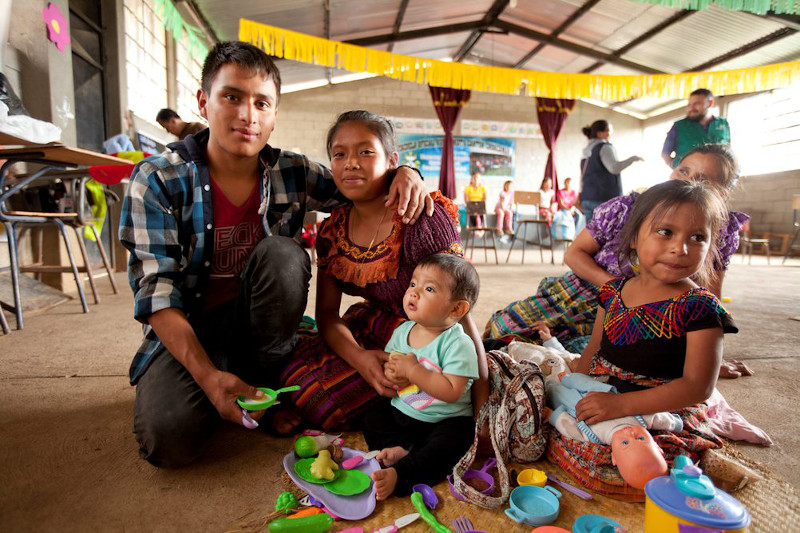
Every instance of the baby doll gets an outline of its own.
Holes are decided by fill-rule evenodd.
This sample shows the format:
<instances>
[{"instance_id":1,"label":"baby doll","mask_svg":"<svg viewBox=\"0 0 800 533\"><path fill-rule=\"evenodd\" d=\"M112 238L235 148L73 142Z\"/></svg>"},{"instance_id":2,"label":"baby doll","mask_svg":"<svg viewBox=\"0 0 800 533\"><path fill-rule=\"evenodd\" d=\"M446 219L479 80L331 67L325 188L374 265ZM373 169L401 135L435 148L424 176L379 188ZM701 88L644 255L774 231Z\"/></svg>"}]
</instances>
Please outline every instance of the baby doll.
<instances>
[{"instance_id":1,"label":"baby doll","mask_svg":"<svg viewBox=\"0 0 800 533\"><path fill-rule=\"evenodd\" d=\"M617 392L615 387L596 380L584 374L572 373L553 364L549 358L539 365L545 375L547 402L552 409L546 409L545 413L550 423L564 436L580 441L611 445L613 462L618 468L622 477L628 484L641 489L650 479L667 473L667 466L662 454L646 428L675 432L682 431L683 423L679 416L665 412L646 415L627 416L604 421L590 425L576 419L575 406L588 391ZM535 324L541 338L549 348L570 355L551 334L546 325L542 322ZM553 367L560 370L557 374L553 374Z\"/></svg>"}]
</instances>

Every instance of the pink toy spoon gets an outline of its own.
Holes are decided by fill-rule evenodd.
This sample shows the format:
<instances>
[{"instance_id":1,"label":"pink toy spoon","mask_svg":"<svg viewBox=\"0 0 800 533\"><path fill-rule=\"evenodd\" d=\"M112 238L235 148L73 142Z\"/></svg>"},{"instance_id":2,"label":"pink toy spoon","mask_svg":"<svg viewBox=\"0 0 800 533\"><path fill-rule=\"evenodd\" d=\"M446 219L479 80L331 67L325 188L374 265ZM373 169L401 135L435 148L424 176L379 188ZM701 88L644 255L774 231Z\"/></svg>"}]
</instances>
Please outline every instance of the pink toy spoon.
<instances>
[{"instance_id":1,"label":"pink toy spoon","mask_svg":"<svg viewBox=\"0 0 800 533\"><path fill-rule=\"evenodd\" d=\"M357 455L343 461L340 466L344 469L350 469L354 468L363 461L373 459L378 455L379 451L371 451L361 455Z\"/></svg>"}]
</instances>

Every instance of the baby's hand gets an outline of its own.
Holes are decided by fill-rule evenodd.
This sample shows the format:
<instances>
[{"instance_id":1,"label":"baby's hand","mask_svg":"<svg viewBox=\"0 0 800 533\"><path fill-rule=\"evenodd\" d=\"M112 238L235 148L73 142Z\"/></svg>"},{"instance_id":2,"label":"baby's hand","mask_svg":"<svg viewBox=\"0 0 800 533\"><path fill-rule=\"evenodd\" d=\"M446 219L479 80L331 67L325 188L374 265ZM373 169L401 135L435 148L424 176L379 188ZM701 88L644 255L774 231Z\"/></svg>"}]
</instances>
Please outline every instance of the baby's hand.
<instances>
[{"instance_id":1,"label":"baby's hand","mask_svg":"<svg viewBox=\"0 0 800 533\"><path fill-rule=\"evenodd\" d=\"M538 321L533 324L534 330L538 331L540 337L542 341L546 341L552 338L552 335L550 330L545 321Z\"/></svg>"},{"instance_id":2,"label":"baby's hand","mask_svg":"<svg viewBox=\"0 0 800 533\"><path fill-rule=\"evenodd\" d=\"M584 421L588 424L593 424L627 415L624 411L624 401L621 394L593 391L586 394L575 406L576 418L580 421Z\"/></svg>"},{"instance_id":3,"label":"baby's hand","mask_svg":"<svg viewBox=\"0 0 800 533\"><path fill-rule=\"evenodd\" d=\"M389 360L386 364L387 369L391 368L391 370L394 374L396 380L408 380L408 374L413 366L417 364L417 359L413 353L406 354L396 353L396 352L389 355Z\"/></svg>"}]
</instances>

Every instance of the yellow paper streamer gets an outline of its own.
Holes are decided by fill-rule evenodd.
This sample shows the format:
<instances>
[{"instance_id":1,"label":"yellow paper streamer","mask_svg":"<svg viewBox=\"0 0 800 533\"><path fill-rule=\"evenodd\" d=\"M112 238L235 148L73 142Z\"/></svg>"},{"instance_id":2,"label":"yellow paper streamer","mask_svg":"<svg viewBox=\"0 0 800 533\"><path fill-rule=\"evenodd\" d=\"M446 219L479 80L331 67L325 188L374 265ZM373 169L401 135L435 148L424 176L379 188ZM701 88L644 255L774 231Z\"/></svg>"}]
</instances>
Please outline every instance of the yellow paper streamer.
<instances>
[{"instance_id":1,"label":"yellow paper streamer","mask_svg":"<svg viewBox=\"0 0 800 533\"><path fill-rule=\"evenodd\" d=\"M675 99L684 98L693 88L706 87L718 96L761 91L786 87L800 80L800 61L731 70L653 75L606 75L545 72L447 62L392 53L325 39L262 24L240 18L239 39L253 44L272 56L311 64L379 75L394 79L441 87L507 94L519 94L552 98L592 98L602 100L622 100L646 96L654 98Z\"/></svg>"}]
</instances>

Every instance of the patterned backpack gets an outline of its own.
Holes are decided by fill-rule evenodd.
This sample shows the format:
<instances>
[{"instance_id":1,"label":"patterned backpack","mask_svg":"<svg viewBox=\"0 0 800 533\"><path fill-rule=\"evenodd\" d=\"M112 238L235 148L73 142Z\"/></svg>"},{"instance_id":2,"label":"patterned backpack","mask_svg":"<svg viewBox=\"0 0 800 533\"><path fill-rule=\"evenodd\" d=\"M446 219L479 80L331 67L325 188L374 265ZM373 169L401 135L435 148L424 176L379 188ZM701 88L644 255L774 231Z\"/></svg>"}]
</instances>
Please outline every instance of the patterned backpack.
<instances>
[{"instance_id":1,"label":"patterned backpack","mask_svg":"<svg viewBox=\"0 0 800 533\"><path fill-rule=\"evenodd\" d=\"M545 453L547 440L543 432L544 421L541 416L545 395L544 380L539 366L530 361L516 361L505 352L495 350L487 353L490 387L490 396L480 411L476 427L476 436L472 446L455 467L453 473L453 484L457 492L470 502L488 508L498 508L506 502L510 491L506 462L528 463L538 460ZM462 476L475 460L479 431L488 420L491 439L497 460L498 476L501 494L498 498L482 494L464 482Z\"/></svg>"}]
</instances>

